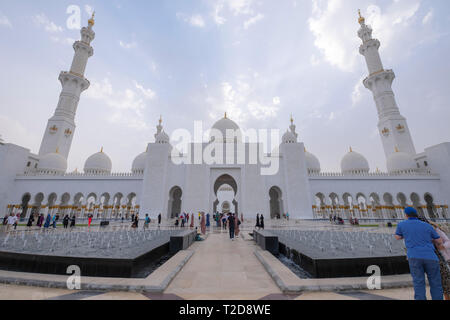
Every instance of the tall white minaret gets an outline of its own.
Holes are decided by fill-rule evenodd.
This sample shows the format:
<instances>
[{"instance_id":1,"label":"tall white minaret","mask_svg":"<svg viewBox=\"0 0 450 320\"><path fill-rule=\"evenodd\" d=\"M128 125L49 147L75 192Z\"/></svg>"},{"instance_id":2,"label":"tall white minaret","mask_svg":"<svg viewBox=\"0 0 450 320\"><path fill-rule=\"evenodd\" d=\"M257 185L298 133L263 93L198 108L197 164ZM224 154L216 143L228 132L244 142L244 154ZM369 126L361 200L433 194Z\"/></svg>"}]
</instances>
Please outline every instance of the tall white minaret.
<instances>
[{"instance_id":1,"label":"tall white minaret","mask_svg":"<svg viewBox=\"0 0 450 320\"><path fill-rule=\"evenodd\" d=\"M378 125L386 157L396 152L396 147L399 151L414 155L417 153L408 127L406 118L401 115L392 89L392 85L395 75L393 71L384 69L379 53L380 41L372 38L372 29L365 24L365 20L362 16L359 10L359 22L361 27L357 35L362 39L363 43L360 47L360 54L365 57L369 72L369 76L363 82L366 88L372 91L376 104L379 117L379 123Z\"/></svg>"},{"instance_id":2,"label":"tall white minaret","mask_svg":"<svg viewBox=\"0 0 450 320\"><path fill-rule=\"evenodd\" d=\"M90 87L90 83L84 76L85 71L88 59L93 55L94 51L90 44L95 39L95 33L92 29L95 23L93 14L91 18L88 22L88 27L81 28L81 40L75 42L73 46L75 53L70 71L66 72L60 72L59 79L62 85L62 90L54 116L49 119L47 126L41 145L39 153L40 156L59 150L59 153L67 159L69 154L75 129L75 117L81 93Z\"/></svg>"}]
</instances>

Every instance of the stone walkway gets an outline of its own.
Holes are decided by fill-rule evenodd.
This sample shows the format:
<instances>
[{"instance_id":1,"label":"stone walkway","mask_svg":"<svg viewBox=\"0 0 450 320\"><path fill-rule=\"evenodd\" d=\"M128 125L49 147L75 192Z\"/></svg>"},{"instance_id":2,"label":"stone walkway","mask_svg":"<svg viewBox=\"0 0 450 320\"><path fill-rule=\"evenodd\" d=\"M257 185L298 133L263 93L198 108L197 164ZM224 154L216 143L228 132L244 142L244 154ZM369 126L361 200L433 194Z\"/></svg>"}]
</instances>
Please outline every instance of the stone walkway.
<instances>
[{"instance_id":1,"label":"stone walkway","mask_svg":"<svg viewBox=\"0 0 450 320\"><path fill-rule=\"evenodd\" d=\"M174 294L184 299L229 300L238 300L247 299L256 300L266 296L275 294L282 295L280 290L253 253L256 248L254 242L246 241L242 238L231 241L226 231L210 233L206 241L195 243L189 250L196 250L194 255L174 279L164 293L169 294Z\"/></svg>"}]
</instances>

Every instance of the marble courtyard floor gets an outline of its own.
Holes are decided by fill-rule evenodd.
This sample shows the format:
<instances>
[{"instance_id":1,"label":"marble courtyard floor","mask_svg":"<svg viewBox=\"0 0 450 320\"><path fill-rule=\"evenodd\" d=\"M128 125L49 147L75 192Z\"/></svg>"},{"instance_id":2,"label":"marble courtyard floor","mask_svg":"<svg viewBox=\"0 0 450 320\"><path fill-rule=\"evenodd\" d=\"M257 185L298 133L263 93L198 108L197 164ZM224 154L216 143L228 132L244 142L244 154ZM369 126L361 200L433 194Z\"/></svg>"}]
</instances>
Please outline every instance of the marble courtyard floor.
<instances>
[{"instance_id":1,"label":"marble courtyard floor","mask_svg":"<svg viewBox=\"0 0 450 320\"><path fill-rule=\"evenodd\" d=\"M257 247L248 235L248 229L243 236L231 242L227 231L214 230L208 233L205 241L197 242L189 248L194 254L162 294L129 292L80 291L0 284L0 299L5 300L13 299L24 300L161 300L413 300L413 288L390 289L373 291L365 290L338 292L307 292L291 295L283 294L254 253ZM317 225L318 229L325 226Z\"/></svg>"}]
</instances>

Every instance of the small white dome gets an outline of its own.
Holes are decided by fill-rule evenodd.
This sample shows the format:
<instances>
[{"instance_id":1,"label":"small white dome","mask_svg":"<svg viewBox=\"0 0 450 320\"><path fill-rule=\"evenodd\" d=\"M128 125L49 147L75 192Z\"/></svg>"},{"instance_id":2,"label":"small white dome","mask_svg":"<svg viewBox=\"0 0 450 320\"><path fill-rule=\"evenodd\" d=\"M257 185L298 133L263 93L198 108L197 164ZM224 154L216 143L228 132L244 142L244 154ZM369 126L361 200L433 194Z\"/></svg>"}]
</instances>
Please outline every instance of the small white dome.
<instances>
[{"instance_id":1,"label":"small white dome","mask_svg":"<svg viewBox=\"0 0 450 320\"><path fill-rule=\"evenodd\" d=\"M366 158L362 155L358 153L351 150L348 154L345 155L341 162L341 167L342 173L347 174L353 174L368 173L370 169L369 164Z\"/></svg>"},{"instance_id":2,"label":"small white dome","mask_svg":"<svg viewBox=\"0 0 450 320\"><path fill-rule=\"evenodd\" d=\"M110 174L112 169L112 163L111 159L102 151L101 152L94 154L87 159L85 163L84 170L85 174Z\"/></svg>"},{"instance_id":3,"label":"small white dome","mask_svg":"<svg viewBox=\"0 0 450 320\"><path fill-rule=\"evenodd\" d=\"M285 143L296 143L297 141L297 137L292 132L288 130L283 136L282 138L282 142Z\"/></svg>"},{"instance_id":4,"label":"small white dome","mask_svg":"<svg viewBox=\"0 0 450 320\"><path fill-rule=\"evenodd\" d=\"M317 157L311 153L310 153L307 151L305 151L305 156L307 169L309 173L320 173L321 171L321 166L319 161Z\"/></svg>"},{"instance_id":5,"label":"small white dome","mask_svg":"<svg viewBox=\"0 0 450 320\"><path fill-rule=\"evenodd\" d=\"M40 160L38 166L38 170L40 173L57 174L63 174L66 172L67 168L67 161L65 157L58 153L49 153L51 154L44 155Z\"/></svg>"},{"instance_id":6,"label":"small white dome","mask_svg":"<svg viewBox=\"0 0 450 320\"><path fill-rule=\"evenodd\" d=\"M387 160L387 164L388 172L393 174L408 173L414 172L416 169L416 164L411 155L408 154L403 152L395 152L389 156Z\"/></svg>"},{"instance_id":7,"label":"small white dome","mask_svg":"<svg viewBox=\"0 0 450 320\"><path fill-rule=\"evenodd\" d=\"M157 143L162 144L166 144L170 143L170 138L166 132L162 131L160 133L156 134L155 138L156 142Z\"/></svg>"},{"instance_id":8,"label":"small white dome","mask_svg":"<svg viewBox=\"0 0 450 320\"><path fill-rule=\"evenodd\" d=\"M146 152L142 153L135 158L132 165L132 172L135 173L143 173L145 169L146 165L146 159L148 154L149 153Z\"/></svg>"},{"instance_id":9,"label":"small white dome","mask_svg":"<svg viewBox=\"0 0 450 320\"><path fill-rule=\"evenodd\" d=\"M211 129L210 139L219 142L225 141L228 142L227 139L227 132L230 132L232 134L238 135L238 141L241 141L241 132L239 126L233 121L226 117L216 122Z\"/></svg>"}]
</instances>

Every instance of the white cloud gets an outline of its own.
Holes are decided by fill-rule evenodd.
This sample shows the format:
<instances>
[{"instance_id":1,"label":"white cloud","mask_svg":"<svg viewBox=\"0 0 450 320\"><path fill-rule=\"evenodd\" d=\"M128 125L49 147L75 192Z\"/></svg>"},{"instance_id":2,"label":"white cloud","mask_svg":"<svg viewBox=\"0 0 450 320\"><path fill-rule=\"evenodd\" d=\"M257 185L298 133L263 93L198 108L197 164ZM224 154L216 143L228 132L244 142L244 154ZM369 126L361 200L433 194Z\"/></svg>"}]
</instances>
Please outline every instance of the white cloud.
<instances>
[{"instance_id":1,"label":"white cloud","mask_svg":"<svg viewBox=\"0 0 450 320\"><path fill-rule=\"evenodd\" d=\"M12 25L9 19L4 15L0 13L0 26L4 26L10 28L12 28Z\"/></svg>"},{"instance_id":2,"label":"white cloud","mask_svg":"<svg viewBox=\"0 0 450 320\"><path fill-rule=\"evenodd\" d=\"M144 112L147 108L146 100L152 100L156 96L155 92L150 89L146 89L135 81L134 82L136 90L128 88L121 90L114 89L109 78L105 78L102 82L93 81L90 88L86 93L86 98L104 102L103 103L112 110L108 120L109 122L140 130L144 130L148 129L147 123L144 120Z\"/></svg>"},{"instance_id":3,"label":"white cloud","mask_svg":"<svg viewBox=\"0 0 450 320\"><path fill-rule=\"evenodd\" d=\"M356 63L360 57L357 49L362 41L356 36L357 28L357 16L355 12L354 3L344 0L312 0L313 7L312 14L309 20L309 28L315 38L314 44L322 53L325 60L330 64L337 67L342 70L350 72L354 71ZM378 6L370 5L368 1L364 0L367 9L362 11L366 18L367 24L371 25L374 30L374 36L380 39L384 48L388 48L394 41L400 37L404 40L404 35L411 32L411 25L417 15L420 6L421 0L391 0L390 5L386 6L383 12Z\"/></svg>"},{"instance_id":4,"label":"white cloud","mask_svg":"<svg viewBox=\"0 0 450 320\"><path fill-rule=\"evenodd\" d=\"M361 101L363 94L363 93L366 90L363 84L365 77L362 77L355 85L351 96L352 102L352 106L354 107Z\"/></svg>"},{"instance_id":5,"label":"white cloud","mask_svg":"<svg viewBox=\"0 0 450 320\"><path fill-rule=\"evenodd\" d=\"M220 16L221 11L222 11L224 6L223 2L219 1L221 2L217 2L215 6L214 5L213 14L212 12L213 19L217 25L221 25L225 23L226 21L226 19L224 17Z\"/></svg>"},{"instance_id":6,"label":"white cloud","mask_svg":"<svg viewBox=\"0 0 450 320\"><path fill-rule=\"evenodd\" d=\"M41 13L34 16L33 19L36 25L40 27L44 27L45 31L49 33L58 33L63 32L63 28L62 27L57 25L53 22L49 20L45 14Z\"/></svg>"},{"instance_id":7,"label":"white cloud","mask_svg":"<svg viewBox=\"0 0 450 320\"><path fill-rule=\"evenodd\" d=\"M261 14L255 12L254 8L256 1L252 0L217 0L213 6L213 10L212 15L213 19L217 25L222 25L228 20L223 16L225 10L229 13L234 16L248 15L252 15L254 17L247 21L249 23L246 28L255 22L262 19ZM256 21L252 22L252 19L256 18Z\"/></svg>"},{"instance_id":8,"label":"white cloud","mask_svg":"<svg viewBox=\"0 0 450 320\"><path fill-rule=\"evenodd\" d=\"M252 25L263 19L264 19L264 15L260 13L255 16L244 22L244 28L247 29Z\"/></svg>"},{"instance_id":9,"label":"white cloud","mask_svg":"<svg viewBox=\"0 0 450 320\"><path fill-rule=\"evenodd\" d=\"M222 82L215 94L207 97L206 101L211 107L210 118L214 120L221 116L226 112L233 119L238 119L241 124L245 123L251 118L258 120L267 120L275 118L282 100L278 97L267 99L262 98L255 87L259 85L250 81L261 81L263 84L266 80L264 79L240 75L232 81L228 81Z\"/></svg>"},{"instance_id":10,"label":"white cloud","mask_svg":"<svg viewBox=\"0 0 450 320\"><path fill-rule=\"evenodd\" d=\"M121 40L119 40L119 43L120 47L121 47L125 49L131 49L137 47L137 43L134 41L133 41L129 43L127 43Z\"/></svg>"},{"instance_id":11,"label":"white cloud","mask_svg":"<svg viewBox=\"0 0 450 320\"><path fill-rule=\"evenodd\" d=\"M59 43L65 45L69 45L69 46L73 45L76 40L72 38L68 38L54 36L50 36L50 39L54 42Z\"/></svg>"},{"instance_id":12,"label":"white cloud","mask_svg":"<svg viewBox=\"0 0 450 320\"><path fill-rule=\"evenodd\" d=\"M5 142L10 143L16 144L22 146L26 148L31 148L31 146L39 145L40 141L40 137L34 132L30 132L29 129L20 122L10 118L5 115L0 115L0 126L3 135L2 138Z\"/></svg>"},{"instance_id":13,"label":"white cloud","mask_svg":"<svg viewBox=\"0 0 450 320\"><path fill-rule=\"evenodd\" d=\"M227 0L226 3L227 3L229 8L235 16L236 15L240 15L245 14L243 15L253 14L253 11L252 6L254 1L252 0Z\"/></svg>"},{"instance_id":14,"label":"white cloud","mask_svg":"<svg viewBox=\"0 0 450 320\"><path fill-rule=\"evenodd\" d=\"M176 15L178 19L182 20L182 21L186 22L195 27L199 27L201 28L205 27L206 24L203 18L200 14L195 14L190 16L183 13L177 13Z\"/></svg>"},{"instance_id":15,"label":"white cloud","mask_svg":"<svg viewBox=\"0 0 450 320\"><path fill-rule=\"evenodd\" d=\"M144 97L150 100L152 100L156 97L156 93L153 90L144 88L143 86L135 81L135 85L138 90L142 93Z\"/></svg>"},{"instance_id":16,"label":"white cloud","mask_svg":"<svg viewBox=\"0 0 450 320\"><path fill-rule=\"evenodd\" d=\"M423 19L422 22L424 25L429 23L432 19L434 14L432 8Z\"/></svg>"},{"instance_id":17,"label":"white cloud","mask_svg":"<svg viewBox=\"0 0 450 320\"><path fill-rule=\"evenodd\" d=\"M273 104L275 105L279 105L281 104L281 100L280 97L274 97L273 100Z\"/></svg>"}]
</instances>

